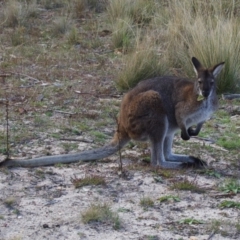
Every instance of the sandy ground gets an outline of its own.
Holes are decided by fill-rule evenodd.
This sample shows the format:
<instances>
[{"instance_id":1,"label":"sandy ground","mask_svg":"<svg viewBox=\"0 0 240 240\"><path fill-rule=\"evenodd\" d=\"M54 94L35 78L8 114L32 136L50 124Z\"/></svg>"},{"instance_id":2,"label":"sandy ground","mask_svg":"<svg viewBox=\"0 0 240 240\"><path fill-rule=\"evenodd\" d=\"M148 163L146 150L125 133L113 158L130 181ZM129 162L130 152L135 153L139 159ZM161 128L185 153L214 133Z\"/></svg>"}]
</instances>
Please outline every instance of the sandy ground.
<instances>
[{"instance_id":1,"label":"sandy ground","mask_svg":"<svg viewBox=\"0 0 240 240\"><path fill-rule=\"evenodd\" d=\"M213 189L219 180L205 175L196 174L190 169L185 172L177 172L173 178L161 178L161 181L156 181L153 172L147 171L126 170L127 176L123 178L118 176L117 169L116 157L112 157L109 161L94 163L74 164L58 167L46 167L31 169L16 168L10 169L3 169L0 173L0 240L33 239L56 239L60 240L67 239L71 240L80 239L119 239L151 239L178 240L182 239L201 240L212 239L216 240L239 239L239 233L233 226L240 218L240 210L231 208L221 209L217 205L224 199L216 197L220 193ZM83 224L81 214L90 204L107 203L113 211L118 213L121 223L121 228L115 231L110 223L97 223ZM174 181L179 181L184 178L195 181L203 188L207 189L206 193L193 193L189 191L182 191L170 190L169 186ZM80 188L75 188L70 179L75 178L81 178L95 175L104 176L107 186L87 186ZM144 209L140 204L140 200L145 197L150 197L154 202L154 206ZM180 198L179 202L170 201L160 203L159 198L166 195L174 195ZM184 224L179 222L187 218L193 218L203 221L203 224ZM217 220L224 222L221 232L215 231L211 223ZM231 200L240 201L239 195L235 195ZM124 165L124 170L129 163L125 160Z\"/></svg>"}]
</instances>

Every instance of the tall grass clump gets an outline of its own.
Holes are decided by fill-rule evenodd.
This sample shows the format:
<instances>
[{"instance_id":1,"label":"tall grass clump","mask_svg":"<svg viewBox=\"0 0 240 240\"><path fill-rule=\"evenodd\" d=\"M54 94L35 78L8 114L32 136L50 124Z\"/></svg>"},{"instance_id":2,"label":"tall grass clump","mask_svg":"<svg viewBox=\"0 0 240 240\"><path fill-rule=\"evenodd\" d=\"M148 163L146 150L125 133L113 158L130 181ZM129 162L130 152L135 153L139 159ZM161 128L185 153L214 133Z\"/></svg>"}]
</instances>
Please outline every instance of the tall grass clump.
<instances>
[{"instance_id":1,"label":"tall grass clump","mask_svg":"<svg viewBox=\"0 0 240 240\"><path fill-rule=\"evenodd\" d=\"M72 22L69 18L64 16L61 16L57 18L54 22L54 24L52 28L52 34L56 36L63 35L72 29Z\"/></svg>"},{"instance_id":2,"label":"tall grass clump","mask_svg":"<svg viewBox=\"0 0 240 240\"><path fill-rule=\"evenodd\" d=\"M114 49L122 49L122 52L128 52L128 51L132 46L135 33L134 30L132 22L132 19L126 17L125 19L117 19L115 23L113 24L112 43Z\"/></svg>"},{"instance_id":3,"label":"tall grass clump","mask_svg":"<svg viewBox=\"0 0 240 240\"><path fill-rule=\"evenodd\" d=\"M7 27L15 27L21 25L21 26L24 25L28 24L29 17L30 18L37 17L38 13L38 11L36 1L32 0L34 1L23 2L15 0L9 0L11 1L6 1L6 4L4 5L3 16L2 15L3 19L2 18L3 24Z\"/></svg>"},{"instance_id":4,"label":"tall grass clump","mask_svg":"<svg viewBox=\"0 0 240 240\"><path fill-rule=\"evenodd\" d=\"M223 0L219 1L188 1L169 1L169 15L163 20L168 23L167 34L167 39L169 39L169 44L167 50L170 57L172 66L179 68L181 68L185 75L189 76L193 76L192 66L190 62L191 57L195 56L200 59L203 64L208 67L225 60L225 67L223 72L217 82L218 93L239 91L240 87L240 43L239 39L240 35L238 28L240 22L239 18L235 17L237 11L239 11L240 1L236 1L236 6L233 1L228 1ZM174 18L170 18L173 13Z\"/></svg>"},{"instance_id":5,"label":"tall grass clump","mask_svg":"<svg viewBox=\"0 0 240 240\"><path fill-rule=\"evenodd\" d=\"M129 89L135 86L138 82L146 79L155 77L160 75L164 75L168 71L167 66L167 60L163 60L167 57L165 55L158 51L155 44L151 44L148 38L145 39L136 44L134 51L127 55L123 57L124 66L119 73L116 79L116 86L120 91L124 91Z\"/></svg>"},{"instance_id":6,"label":"tall grass clump","mask_svg":"<svg viewBox=\"0 0 240 240\"><path fill-rule=\"evenodd\" d=\"M123 19L126 17L131 18L135 24L146 24L150 22L154 14L155 10L155 0L147 0L149 1L143 0L133 0L135 1L129 0L124 0L118 1L120 0L109 0L109 4L107 8L108 15L111 22L113 23L118 19Z\"/></svg>"},{"instance_id":7,"label":"tall grass clump","mask_svg":"<svg viewBox=\"0 0 240 240\"><path fill-rule=\"evenodd\" d=\"M197 57L206 68L223 61L225 62L225 67L217 81L217 93L236 92L240 91L240 31L238 30L240 23L240 1L228 0L221 0L217 1L213 0L201 0L197 1L193 0L186 0L178 1L174 0L164 1L151 0L151 1L110 0L107 10L109 18L113 26L113 33L116 29L116 35L113 34L113 45L118 46L124 45L124 39L130 39L126 32L126 26L120 26L117 30L116 22L127 18L132 20L132 33L130 47L136 50L130 52L127 56L123 56L123 63L124 63L117 79L117 85L121 90L134 87L137 82L152 76L161 75L165 72L193 78L194 74L191 61L192 56ZM140 49L137 45L150 35L152 39ZM144 18L146 11L148 14L148 21ZM141 31L141 37L136 33ZM162 49L160 56L158 49ZM119 29L122 29L123 34L119 31Z\"/></svg>"}]
</instances>

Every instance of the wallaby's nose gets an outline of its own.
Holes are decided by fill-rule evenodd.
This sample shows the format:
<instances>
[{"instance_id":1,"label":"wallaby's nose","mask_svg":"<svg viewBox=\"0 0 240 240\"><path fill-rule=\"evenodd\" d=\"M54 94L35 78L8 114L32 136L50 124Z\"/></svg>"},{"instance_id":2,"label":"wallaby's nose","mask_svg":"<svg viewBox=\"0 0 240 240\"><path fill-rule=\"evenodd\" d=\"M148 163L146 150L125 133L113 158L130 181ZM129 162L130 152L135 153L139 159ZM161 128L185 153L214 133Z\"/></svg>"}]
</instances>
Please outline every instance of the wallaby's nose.
<instances>
[{"instance_id":1,"label":"wallaby's nose","mask_svg":"<svg viewBox=\"0 0 240 240\"><path fill-rule=\"evenodd\" d=\"M210 90L202 90L202 93L205 98L207 98L208 97L210 92L208 91Z\"/></svg>"}]
</instances>

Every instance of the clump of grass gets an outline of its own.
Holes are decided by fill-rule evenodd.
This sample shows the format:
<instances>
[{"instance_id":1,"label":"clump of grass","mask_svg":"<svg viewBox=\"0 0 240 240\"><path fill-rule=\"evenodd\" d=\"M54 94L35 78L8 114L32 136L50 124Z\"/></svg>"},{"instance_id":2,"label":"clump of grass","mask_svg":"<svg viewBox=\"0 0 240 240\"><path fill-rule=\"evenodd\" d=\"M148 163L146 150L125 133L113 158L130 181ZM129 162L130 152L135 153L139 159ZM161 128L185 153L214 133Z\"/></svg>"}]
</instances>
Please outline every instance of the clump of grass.
<instances>
[{"instance_id":1,"label":"clump of grass","mask_svg":"<svg viewBox=\"0 0 240 240\"><path fill-rule=\"evenodd\" d=\"M132 46L132 39L134 34L134 30L132 24L132 19L128 18L124 18L126 19L117 19L115 23L113 28L114 30L112 34L112 40L113 48L116 49L121 49L122 52L125 53L129 51L129 50Z\"/></svg>"},{"instance_id":2,"label":"clump of grass","mask_svg":"<svg viewBox=\"0 0 240 240\"><path fill-rule=\"evenodd\" d=\"M3 18L4 16L3 22L5 26L10 27L14 27L24 25L28 23L29 18L37 17L38 15L38 10L37 5L35 1L32 1L20 2L16 0L9 0L11 1L7 1L6 5L4 7L4 11Z\"/></svg>"},{"instance_id":3,"label":"clump of grass","mask_svg":"<svg viewBox=\"0 0 240 240\"><path fill-rule=\"evenodd\" d=\"M221 234L223 236L227 237L227 236L231 237L232 236L236 236L236 234L239 234L239 222L235 223L230 221L220 220L213 219L208 225L208 229L213 232Z\"/></svg>"},{"instance_id":4,"label":"clump of grass","mask_svg":"<svg viewBox=\"0 0 240 240\"><path fill-rule=\"evenodd\" d=\"M52 32L54 36L63 35L68 32L71 28L72 24L71 20L67 17L61 16L56 19L52 28Z\"/></svg>"},{"instance_id":5,"label":"clump of grass","mask_svg":"<svg viewBox=\"0 0 240 240\"><path fill-rule=\"evenodd\" d=\"M106 140L107 136L103 133L98 131L91 131L91 136L92 134L97 142L101 142L105 140Z\"/></svg>"},{"instance_id":6,"label":"clump of grass","mask_svg":"<svg viewBox=\"0 0 240 240\"><path fill-rule=\"evenodd\" d=\"M217 178L221 178L221 174L218 172L212 169L204 169L202 170L197 170L196 172L200 174L205 174L205 175Z\"/></svg>"},{"instance_id":7,"label":"clump of grass","mask_svg":"<svg viewBox=\"0 0 240 240\"><path fill-rule=\"evenodd\" d=\"M75 178L71 179L72 182L75 187L75 188L79 188L84 186L93 185L106 185L106 181L105 181L104 177L95 175L91 176L89 176L82 178Z\"/></svg>"},{"instance_id":8,"label":"clump of grass","mask_svg":"<svg viewBox=\"0 0 240 240\"><path fill-rule=\"evenodd\" d=\"M184 224L188 224L190 225L195 224L203 224L204 222L205 221L195 219L193 218L185 218L187 219L180 220L179 223Z\"/></svg>"},{"instance_id":9,"label":"clump of grass","mask_svg":"<svg viewBox=\"0 0 240 240\"><path fill-rule=\"evenodd\" d=\"M125 56L124 56L123 60L125 64L123 68L119 73L116 79L116 85L119 90L124 91L129 89L135 86L139 82L143 80L165 74L167 71L166 65L160 60L164 57L159 55L155 47L150 45L149 39L146 38L145 40L141 41L133 52ZM146 45L150 47L146 48Z\"/></svg>"},{"instance_id":10,"label":"clump of grass","mask_svg":"<svg viewBox=\"0 0 240 240\"><path fill-rule=\"evenodd\" d=\"M5 199L4 202L5 205L10 208L10 207L14 207L13 206L16 202L16 198L12 197L9 197Z\"/></svg>"},{"instance_id":11,"label":"clump of grass","mask_svg":"<svg viewBox=\"0 0 240 240\"><path fill-rule=\"evenodd\" d=\"M20 26L21 27L16 27L14 31L11 33L10 38L10 39L12 46L16 46L20 45L24 43L26 39L25 32L25 28Z\"/></svg>"},{"instance_id":12,"label":"clump of grass","mask_svg":"<svg viewBox=\"0 0 240 240\"><path fill-rule=\"evenodd\" d=\"M202 63L207 67L222 61L225 61L225 67L223 73L219 77L217 83L218 93L239 90L239 82L240 62L239 58L240 52L240 44L237 38L239 38L239 31L237 31L239 20L234 17L234 6L229 14L224 15L225 9L223 7L224 0L216 2L210 1L209 2L201 1L196 5L194 1L172 1L168 8L169 14L174 15L174 18L167 18L168 26L168 31L169 47L167 51L171 57L173 66L183 68L184 73L189 76L193 75L192 67L189 60L191 56L197 56ZM225 48L227 44L230 48ZM213 13L215 17L213 18Z\"/></svg>"},{"instance_id":13,"label":"clump of grass","mask_svg":"<svg viewBox=\"0 0 240 240\"><path fill-rule=\"evenodd\" d=\"M150 208L148 207L153 207L154 205L154 201L149 197L144 197L140 199L140 206L141 206L145 209Z\"/></svg>"},{"instance_id":14,"label":"clump of grass","mask_svg":"<svg viewBox=\"0 0 240 240\"><path fill-rule=\"evenodd\" d=\"M176 172L172 170L168 169L156 168L158 169L154 168L153 169L153 174L157 176L159 175L165 178L171 178L175 176L176 176Z\"/></svg>"},{"instance_id":15,"label":"clump of grass","mask_svg":"<svg viewBox=\"0 0 240 240\"><path fill-rule=\"evenodd\" d=\"M167 196L163 196L158 199L160 202L179 202L180 200L181 199L177 196L169 195L165 195Z\"/></svg>"},{"instance_id":16,"label":"clump of grass","mask_svg":"<svg viewBox=\"0 0 240 240\"><path fill-rule=\"evenodd\" d=\"M233 133L227 133L226 136L223 136L218 139L217 144L229 150L237 150L239 148L240 144L240 139L237 133L231 132Z\"/></svg>"},{"instance_id":17,"label":"clump of grass","mask_svg":"<svg viewBox=\"0 0 240 240\"><path fill-rule=\"evenodd\" d=\"M39 169L40 170L36 170L35 172L35 175L42 179L45 179L45 172Z\"/></svg>"},{"instance_id":18,"label":"clump of grass","mask_svg":"<svg viewBox=\"0 0 240 240\"><path fill-rule=\"evenodd\" d=\"M118 214L114 212L110 209L109 205L105 204L93 204L86 210L81 214L83 223L88 224L96 222L98 223L112 225L115 230L119 229L121 226L120 218L119 218Z\"/></svg>"},{"instance_id":19,"label":"clump of grass","mask_svg":"<svg viewBox=\"0 0 240 240\"><path fill-rule=\"evenodd\" d=\"M222 190L224 192L229 193L233 193L235 194L240 193L240 185L239 181L238 181L234 179L229 179L231 180L227 180L225 183L224 182L220 188L220 190Z\"/></svg>"},{"instance_id":20,"label":"clump of grass","mask_svg":"<svg viewBox=\"0 0 240 240\"><path fill-rule=\"evenodd\" d=\"M67 40L68 44L73 45L75 45L79 43L79 35L78 31L76 27L72 27L67 37Z\"/></svg>"},{"instance_id":21,"label":"clump of grass","mask_svg":"<svg viewBox=\"0 0 240 240\"><path fill-rule=\"evenodd\" d=\"M42 4L44 8L49 10L50 9L54 9L63 7L65 4L65 0L42 0L41 3Z\"/></svg>"},{"instance_id":22,"label":"clump of grass","mask_svg":"<svg viewBox=\"0 0 240 240\"><path fill-rule=\"evenodd\" d=\"M146 0L134 0L136 1L128 0L124 0L120 1L116 0L110 0L107 9L108 14L111 21L114 22L118 19L122 19L126 17L128 17L132 18L134 23L139 24L146 24L150 22L154 14L155 10L154 0L144 1Z\"/></svg>"},{"instance_id":23,"label":"clump of grass","mask_svg":"<svg viewBox=\"0 0 240 240\"><path fill-rule=\"evenodd\" d=\"M189 191L197 193L204 193L205 191L205 190L199 187L194 181L189 181L186 177L185 179L174 183L173 184L170 188L173 189L181 190L185 191Z\"/></svg>"},{"instance_id":24,"label":"clump of grass","mask_svg":"<svg viewBox=\"0 0 240 240\"><path fill-rule=\"evenodd\" d=\"M193 1L171 1L167 4L157 1L145 1L139 0L133 1L127 0L121 1L113 0L109 2L108 10L108 14L113 26L119 21L124 21L124 19L131 19L132 24L128 26L134 34L131 38L131 44L139 45L139 42L144 42L142 49L137 48L127 56L123 57L123 67L119 73L116 82L118 88L122 91L134 87L140 80L168 73L190 77L194 76L191 60L191 56L196 56L202 63L205 67L210 67L215 64L225 60L225 65L224 70L218 78L217 83L218 93L229 92L235 92L240 90L240 46L238 26L240 22L236 14L240 8L240 4L236 2L221 0L217 2L211 1L199 1L197 4ZM124 41L129 43L129 38L124 28L120 28L123 32L117 32L113 40L116 44L124 45ZM142 40L148 37L151 39L150 43ZM144 23L149 23L148 28L143 27ZM141 32L140 37L136 32ZM148 17L144 18L146 12ZM158 70L161 65L161 71ZM160 65L156 64L157 60Z\"/></svg>"},{"instance_id":25,"label":"clump of grass","mask_svg":"<svg viewBox=\"0 0 240 240\"><path fill-rule=\"evenodd\" d=\"M227 200L222 201L219 205L219 208L235 208L240 209L240 202L231 201Z\"/></svg>"},{"instance_id":26,"label":"clump of grass","mask_svg":"<svg viewBox=\"0 0 240 240\"><path fill-rule=\"evenodd\" d=\"M5 26L10 27L14 27L18 25L19 23L22 7L20 3L16 1L12 0L13 1L8 1L6 5L5 4L4 15L4 22Z\"/></svg>"}]
</instances>

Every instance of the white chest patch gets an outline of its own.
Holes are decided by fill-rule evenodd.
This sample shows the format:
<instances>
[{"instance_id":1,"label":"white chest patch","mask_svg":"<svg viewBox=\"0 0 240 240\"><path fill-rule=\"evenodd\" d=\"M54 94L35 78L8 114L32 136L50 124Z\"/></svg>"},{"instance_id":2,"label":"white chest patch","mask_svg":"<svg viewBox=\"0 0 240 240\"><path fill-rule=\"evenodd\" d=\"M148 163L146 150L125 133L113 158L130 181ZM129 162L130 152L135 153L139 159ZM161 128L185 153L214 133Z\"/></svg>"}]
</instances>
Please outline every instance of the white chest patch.
<instances>
[{"instance_id":1,"label":"white chest patch","mask_svg":"<svg viewBox=\"0 0 240 240\"><path fill-rule=\"evenodd\" d=\"M203 122L209 119L215 110L210 101L211 100L204 100L197 110L193 112L189 115L187 116L186 121L186 127L188 128L192 126L201 122Z\"/></svg>"}]
</instances>

